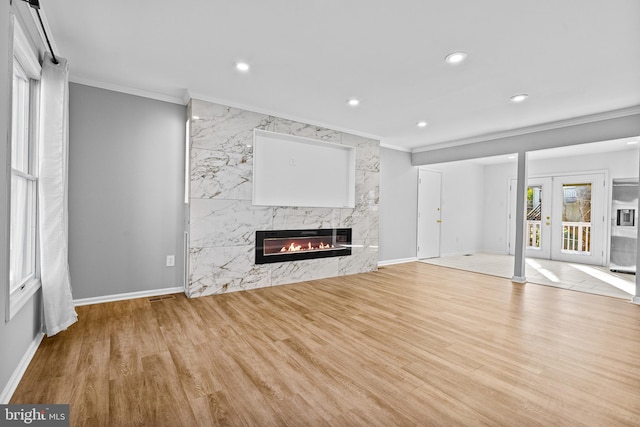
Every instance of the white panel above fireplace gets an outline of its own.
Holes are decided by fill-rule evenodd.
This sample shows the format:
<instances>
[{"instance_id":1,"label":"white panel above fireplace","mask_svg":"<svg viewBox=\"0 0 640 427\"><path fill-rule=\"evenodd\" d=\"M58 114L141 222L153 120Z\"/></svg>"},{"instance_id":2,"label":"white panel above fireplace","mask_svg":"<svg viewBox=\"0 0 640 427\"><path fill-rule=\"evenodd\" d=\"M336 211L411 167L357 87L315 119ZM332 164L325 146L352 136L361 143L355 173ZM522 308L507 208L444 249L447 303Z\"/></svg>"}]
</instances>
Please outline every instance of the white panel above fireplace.
<instances>
[{"instance_id":1,"label":"white panel above fireplace","mask_svg":"<svg viewBox=\"0 0 640 427\"><path fill-rule=\"evenodd\" d=\"M253 151L253 204L267 206L327 207L338 208L353 208L355 204L355 181L356 159L354 147L307 138L255 129Z\"/></svg>"}]
</instances>

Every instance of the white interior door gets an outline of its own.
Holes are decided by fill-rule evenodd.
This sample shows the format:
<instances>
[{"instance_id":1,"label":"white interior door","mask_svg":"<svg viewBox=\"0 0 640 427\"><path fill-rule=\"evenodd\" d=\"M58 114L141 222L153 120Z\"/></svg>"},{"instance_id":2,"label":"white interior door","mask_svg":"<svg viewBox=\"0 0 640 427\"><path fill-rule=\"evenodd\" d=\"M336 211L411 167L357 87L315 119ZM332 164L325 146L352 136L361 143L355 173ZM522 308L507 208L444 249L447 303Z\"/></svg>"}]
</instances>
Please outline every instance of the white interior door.
<instances>
[{"instance_id":1,"label":"white interior door","mask_svg":"<svg viewBox=\"0 0 640 427\"><path fill-rule=\"evenodd\" d=\"M552 244L551 257L556 260L589 264L603 265L605 258L606 221L605 216L607 211L605 203L606 195L605 174L590 174L586 175L560 176L554 177L553 186L553 202L552 223L554 239Z\"/></svg>"},{"instance_id":2,"label":"white interior door","mask_svg":"<svg viewBox=\"0 0 640 427\"><path fill-rule=\"evenodd\" d=\"M418 222L417 255L419 259L439 257L440 253L441 211L441 182L442 180L440 172L430 171L419 169L418 200Z\"/></svg>"}]
</instances>

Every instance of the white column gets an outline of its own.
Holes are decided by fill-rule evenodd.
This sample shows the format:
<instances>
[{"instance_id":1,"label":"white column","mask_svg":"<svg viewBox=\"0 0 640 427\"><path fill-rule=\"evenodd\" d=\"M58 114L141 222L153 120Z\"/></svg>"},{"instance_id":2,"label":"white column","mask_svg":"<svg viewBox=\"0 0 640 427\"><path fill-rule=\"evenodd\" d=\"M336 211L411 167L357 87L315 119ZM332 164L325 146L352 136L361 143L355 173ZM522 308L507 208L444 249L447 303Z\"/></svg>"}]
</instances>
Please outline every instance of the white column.
<instances>
[{"instance_id":1,"label":"white column","mask_svg":"<svg viewBox=\"0 0 640 427\"><path fill-rule=\"evenodd\" d=\"M633 303L640 304L640 277L638 273L636 273L635 278L635 295L632 299ZM636 266L636 271L640 263L640 234L637 238L637 245ZM640 186L638 186L638 201L637 212L640 212ZM640 229L640 225L635 228ZM640 157L640 150L638 150L639 155ZM640 175L640 167L639 169L639 177Z\"/></svg>"},{"instance_id":2,"label":"white column","mask_svg":"<svg viewBox=\"0 0 640 427\"><path fill-rule=\"evenodd\" d=\"M518 161L516 191L516 208L515 213L516 227L515 246L514 269L514 274L512 278L513 282L523 283L526 281L525 272L525 240L526 224L525 209L527 186L527 154L524 150L518 153Z\"/></svg>"}]
</instances>

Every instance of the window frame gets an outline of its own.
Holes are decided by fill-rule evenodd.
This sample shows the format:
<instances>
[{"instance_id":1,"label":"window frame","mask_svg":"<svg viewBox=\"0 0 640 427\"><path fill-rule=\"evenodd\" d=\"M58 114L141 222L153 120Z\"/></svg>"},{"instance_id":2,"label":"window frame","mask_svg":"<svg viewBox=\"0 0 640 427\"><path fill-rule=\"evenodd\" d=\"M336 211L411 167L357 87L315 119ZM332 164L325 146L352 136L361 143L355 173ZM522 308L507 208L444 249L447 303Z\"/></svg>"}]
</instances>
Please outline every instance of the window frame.
<instances>
[{"instance_id":1,"label":"window frame","mask_svg":"<svg viewBox=\"0 0 640 427\"><path fill-rule=\"evenodd\" d=\"M10 130L11 140L9 156L11 160L11 177L9 185L9 232L11 233L14 221L12 205L14 201L13 190L14 177L33 182L33 196L25 201L32 204L34 213L30 219L33 235L31 250L33 272L16 286L11 286L11 282L7 287L8 298L7 299L6 321L10 321L32 297L41 286L40 274L38 224L38 186L38 157L40 85L41 68L38 59L37 51L29 41L14 14L12 18L13 37L12 74L10 95L11 99L11 115ZM17 71L27 82L29 93L27 99L28 105L26 111L27 117L28 163L27 172L13 167L13 145L15 104L14 99L14 80ZM9 252L9 272L12 267L12 254Z\"/></svg>"}]
</instances>

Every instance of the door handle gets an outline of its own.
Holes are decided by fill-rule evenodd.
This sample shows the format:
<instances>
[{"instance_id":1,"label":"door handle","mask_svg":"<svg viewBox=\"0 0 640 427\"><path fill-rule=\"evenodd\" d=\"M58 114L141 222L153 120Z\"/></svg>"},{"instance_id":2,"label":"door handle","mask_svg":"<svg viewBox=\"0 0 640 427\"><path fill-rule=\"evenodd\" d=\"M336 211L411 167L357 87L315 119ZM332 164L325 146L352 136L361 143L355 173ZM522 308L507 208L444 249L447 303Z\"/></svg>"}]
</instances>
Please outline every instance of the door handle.
<instances>
[{"instance_id":1,"label":"door handle","mask_svg":"<svg viewBox=\"0 0 640 427\"><path fill-rule=\"evenodd\" d=\"M439 219L435 222L440 223L443 221Z\"/></svg>"}]
</instances>

